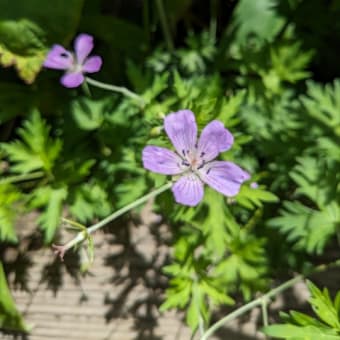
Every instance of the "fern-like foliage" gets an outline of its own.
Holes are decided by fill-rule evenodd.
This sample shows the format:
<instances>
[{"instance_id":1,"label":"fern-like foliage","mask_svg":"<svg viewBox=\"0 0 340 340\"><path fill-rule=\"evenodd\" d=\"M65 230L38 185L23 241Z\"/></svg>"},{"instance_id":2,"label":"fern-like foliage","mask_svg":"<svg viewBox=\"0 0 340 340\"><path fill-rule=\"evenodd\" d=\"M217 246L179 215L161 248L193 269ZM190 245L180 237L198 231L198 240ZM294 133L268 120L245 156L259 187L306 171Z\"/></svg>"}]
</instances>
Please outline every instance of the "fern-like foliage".
<instances>
[{"instance_id":1,"label":"fern-like foliage","mask_svg":"<svg viewBox=\"0 0 340 340\"><path fill-rule=\"evenodd\" d=\"M295 196L301 200L286 201L281 212L281 216L272 219L269 224L277 228L283 233L287 234L290 241L294 242L297 249L303 249L310 253L321 253L329 240L339 232L340 214L340 174L339 131L340 123L339 119L340 105L339 91L340 87L340 81L335 81L333 86L327 85L323 88L316 84L309 82L307 96L302 96L301 101L305 110L306 120L311 119L316 126L312 131L314 137L313 141L305 151L305 155L297 158L297 163L290 173L291 177L297 185Z\"/></svg>"},{"instance_id":2,"label":"fern-like foliage","mask_svg":"<svg viewBox=\"0 0 340 340\"><path fill-rule=\"evenodd\" d=\"M18 206L14 205L19 205L19 201L22 195L15 187L9 184L3 184L2 185L0 181L0 241L4 241L17 242L16 232L15 234L14 224L17 216L18 210Z\"/></svg>"},{"instance_id":3,"label":"fern-like foliage","mask_svg":"<svg viewBox=\"0 0 340 340\"><path fill-rule=\"evenodd\" d=\"M11 171L19 173L27 173L36 170L44 170L49 174L62 148L62 143L60 139L54 139L50 137L50 128L41 117L38 111L33 111L29 118L29 119L24 122L23 127L18 130L18 134L21 138L21 140L17 140L10 143L6 143L1 144L1 148L4 150L12 164Z\"/></svg>"},{"instance_id":4,"label":"fern-like foliage","mask_svg":"<svg viewBox=\"0 0 340 340\"><path fill-rule=\"evenodd\" d=\"M285 323L281 324L271 325L263 329L264 333L275 338L298 340L313 340L317 339L330 340L340 340L340 292L339 290L334 300L332 300L328 291L326 288L322 291L309 281L308 286L311 295L309 302L317 318L308 315L297 311L290 311L290 313L280 313L281 317Z\"/></svg>"}]
</instances>

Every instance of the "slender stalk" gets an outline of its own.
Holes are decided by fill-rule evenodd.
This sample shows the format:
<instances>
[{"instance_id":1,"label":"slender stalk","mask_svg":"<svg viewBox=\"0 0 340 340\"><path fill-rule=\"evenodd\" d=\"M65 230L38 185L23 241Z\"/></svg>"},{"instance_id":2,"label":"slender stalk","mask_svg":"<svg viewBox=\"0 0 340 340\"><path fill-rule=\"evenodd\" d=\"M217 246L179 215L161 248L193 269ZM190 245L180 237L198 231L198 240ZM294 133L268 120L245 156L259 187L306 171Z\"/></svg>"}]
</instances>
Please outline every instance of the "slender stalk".
<instances>
[{"instance_id":1,"label":"slender stalk","mask_svg":"<svg viewBox=\"0 0 340 340\"><path fill-rule=\"evenodd\" d=\"M149 193L129 204L116 211L110 215L99 222L89 227L86 231L82 231L77 234L74 238L64 245L53 245L56 254L60 256L62 260L65 252L74 246L83 241L88 237L88 235L103 227L104 226L130 210L144 203L150 199L153 198L167 190L172 187L172 182L169 182L157 189ZM75 224L74 222L70 223L70 221L66 220L71 224Z\"/></svg>"},{"instance_id":2,"label":"slender stalk","mask_svg":"<svg viewBox=\"0 0 340 340\"><path fill-rule=\"evenodd\" d=\"M108 223L112 221L122 215L126 212L144 203L150 199L155 197L172 187L173 182L168 182L168 183L138 199L115 212L101 221L88 228L87 233L91 233L102 227Z\"/></svg>"},{"instance_id":3,"label":"slender stalk","mask_svg":"<svg viewBox=\"0 0 340 340\"><path fill-rule=\"evenodd\" d=\"M198 326L200 335L202 337L205 332L204 321L201 313L200 306L200 297L198 289L197 291L198 280L197 282L197 277L195 277L195 282L194 297L194 301L196 306L197 312L199 316L199 322Z\"/></svg>"},{"instance_id":4,"label":"slender stalk","mask_svg":"<svg viewBox=\"0 0 340 340\"><path fill-rule=\"evenodd\" d=\"M42 178L45 174L41 171L31 173L18 175L10 176L0 179L0 183L3 184L5 183L6 184L14 183L31 180Z\"/></svg>"},{"instance_id":5,"label":"slender stalk","mask_svg":"<svg viewBox=\"0 0 340 340\"><path fill-rule=\"evenodd\" d=\"M212 41L216 41L217 29L217 0L211 0L210 3L210 29L209 27L210 33L210 37Z\"/></svg>"},{"instance_id":6,"label":"slender stalk","mask_svg":"<svg viewBox=\"0 0 340 340\"><path fill-rule=\"evenodd\" d=\"M206 340L218 329L227 323L231 321L263 303L263 299L268 300L273 297L285 290L291 287L295 284L303 279L303 275L299 275L287 281L281 285L273 289L264 295L254 300L249 303L244 305L233 312L227 315L223 318L218 321L209 328L200 340Z\"/></svg>"},{"instance_id":7,"label":"slender stalk","mask_svg":"<svg viewBox=\"0 0 340 340\"><path fill-rule=\"evenodd\" d=\"M201 315L199 315L199 326L200 336L203 336L205 331L204 328L204 323L203 319Z\"/></svg>"},{"instance_id":8,"label":"slender stalk","mask_svg":"<svg viewBox=\"0 0 340 340\"><path fill-rule=\"evenodd\" d=\"M164 8L163 0L156 0L156 4L158 11L165 40L169 52L173 52L174 48L174 45L170 31L169 25L167 19Z\"/></svg>"},{"instance_id":9,"label":"slender stalk","mask_svg":"<svg viewBox=\"0 0 340 340\"><path fill-rule=\"evenodd\" d=\"M264 300L267 306L269 300L277 295L283 291L293 286L298 282L302 280L308 275L321 272L326 270L340 266L340 259L328 264L322 264L310 270L304 275L297 275L296 277L289 280L277 287L271 290L267 293L243 306L237 309L223 318L218 321L209 328L200 340L207 340L214 332L225 324L244 314L245 313L258 306L263 306ZM263 314L264 318L264 322L268 323L268 316Z\"/></svg>"},{"instance_id":10,"label":"slender stalk","mask_svg":"<svg viewBox=\"0 0 340 340\"><path fill-rule=\"evenodd\" d=\"M268 303L267 299L263 298L262 297L261 307L263 323L264 326L268 326L269 322L268 321L268 308L267 310Z\"/></svg>"},{"instance_id":11,"label":"slender stalk","mask_svg":"<svg viewBox=\"0 0 340 340\"><path fill-rule=\"evenodd\" d=\"M117 86L101 82L88 77L86 77L86 83L96 87L110 91L117 92L122 94L133 99L137 100L141 105L142 107L145 104L143 98L140 96L124 87Z\"/></svg>"}]
</instances>

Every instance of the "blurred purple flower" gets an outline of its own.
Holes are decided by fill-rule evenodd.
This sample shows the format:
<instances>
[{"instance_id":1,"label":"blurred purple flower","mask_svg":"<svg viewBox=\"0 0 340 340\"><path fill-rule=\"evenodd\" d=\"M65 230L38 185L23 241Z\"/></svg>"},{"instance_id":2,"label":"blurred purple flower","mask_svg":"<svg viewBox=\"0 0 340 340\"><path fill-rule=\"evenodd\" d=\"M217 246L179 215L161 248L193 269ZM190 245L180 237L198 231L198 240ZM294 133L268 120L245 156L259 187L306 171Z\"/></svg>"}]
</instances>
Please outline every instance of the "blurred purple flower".
<instances>
[{"instance_id":1,"label":"blurred purple flower","mask_svg":"<svg viewBox=\"0 0 340 340\"><path fill-rule=\"evenodd\" d=\"M251 188L253 189L257 189L259 186L257 182L252 182L250 185Z\"/></svg>"},{"instance_id":2,"label":"blurred purple flower","mask_svg":"<svg viewBox=\"0 0 340 340\"><path fill-rule=\"evenodd\" d=\"M233 136L224 126L222 122L215 120L209 123L203 130L197 141L197 127L194 114L189 110L182 110L168 115L164 118L164 128L176 151L174 152L168 149L151 145L144 148L142 157L144 168L154 172L169 175L181 175L172 188L176 202L190 206L195 206L202 200L204 193L204 182L217 191L228 197L234 196L239 192L241 184L251 177L248 173L232 162L214 160L220 153L229 149L233 143Z\"/></svg>"},{"instance_id":3,"label":"blurred purple flower","mask_svg":"<svg viewBox=\"0 0 340 340\"><path fill-rule=\"evenodd\" d=\"M44 62L43 66L47 68L62 70L66 71L61 80L62 85L68 88L72 88L77 87L84 82L84 73L94 73L100 70L102 63L102 58L99 56L92 56L88 57L92 50L94 45L93 41L93 37L87 34L79 34L75 40L74 45L75 54L67 50L62 46L57 44L52 46Z\"/></svg>"}]
</instances>

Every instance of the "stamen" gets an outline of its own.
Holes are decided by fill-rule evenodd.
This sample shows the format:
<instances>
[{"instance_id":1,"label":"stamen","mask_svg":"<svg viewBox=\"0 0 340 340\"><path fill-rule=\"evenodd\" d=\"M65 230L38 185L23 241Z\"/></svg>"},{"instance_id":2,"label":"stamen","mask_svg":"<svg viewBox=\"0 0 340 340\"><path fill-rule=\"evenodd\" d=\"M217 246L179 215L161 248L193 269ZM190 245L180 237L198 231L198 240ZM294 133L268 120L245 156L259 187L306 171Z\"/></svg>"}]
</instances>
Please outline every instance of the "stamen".
<instances>
[{"instance_id":1,"label":"stamen","mask_svg":"<svg viewBox=\"0 0 340 340\"><path fill-rule=\"evenodd\" d=\"M183 156L185 156L185 150L183 148L182 151Z\"/></svg>"},{"instance_id":2,"label":"stamen","mask_svg":"<svg viewBox=\"0 0 340 340\"><path fill-rule=\"evenodd\" d=\"M202 169L205 164L205 161L203 160L201 164L197 167L197 170L201 169L201 167Z\"/></svg>"},{"instance_id":3,"label":"stamen","mask_svg":"<svg viewBox=\"0 0 340 340\"><path fill-rule=\"evenodd\" d=\"M205 153L206 152L201 152L200 156L201 158L204 157Z\"/></svg>"},{"instance_id":4,"label":"stamen","mask_svg":"<svg viewBox=\"0 0 340 340\"><path fill-rule=\"evenodd\" d=\"M184 160L182 161L182 165L189 166L190 166L190 164Z\"/></svg>"},{"instance_id":5,"label":"stamen","mask_svg":"<svg viewBox=\"0 0 340 340\"><path fill-rule=\"evenodd\" d=\"M208 175L211 169L212 168L208 168L206 172L207 176Z\"/></svg>"}]
</instances>

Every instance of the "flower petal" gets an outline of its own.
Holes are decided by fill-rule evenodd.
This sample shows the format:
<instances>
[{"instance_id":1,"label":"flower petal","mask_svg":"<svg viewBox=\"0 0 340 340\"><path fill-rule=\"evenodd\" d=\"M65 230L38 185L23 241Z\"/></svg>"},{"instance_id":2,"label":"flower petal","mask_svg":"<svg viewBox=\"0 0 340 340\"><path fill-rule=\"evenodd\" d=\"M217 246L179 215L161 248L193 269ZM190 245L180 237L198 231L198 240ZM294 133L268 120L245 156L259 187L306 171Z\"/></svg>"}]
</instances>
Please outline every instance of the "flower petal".
<instances>
[{"instance_id":1,"label":"flower petal","mask_svg":"<svg viewBox=\"0 0 340 340\"><path fill-rule=\"evenodd\" d=\"M86 59L82 67L83 72L90 73L94 73L99 71L102 65L102 58L99 56L93 56Z\"/></svg>"},{"instance_id":2,"label":"flower petal","mask_svg":"<svg viewBox=\"0 0 340 340\"><path fill-rule=\"evenodd\" d=\"M228 150L232 146L234 139L232 134L224 127L223 123L217 120L214 120L207 125L203 130L199 139L198 144L198 152L205 161L209 161L217 157L219 153Z\"/></svg>"},{"instance_id":3,"label":"flower petal","mask_svg":"<svg viewBox=\"0 0 340 340\"><path fill-rule=\"evenodd\" d=\"M185 156L188 152L193 150L195 146L197 138L197 127L194 115L192 111L188 110L180 110L180 111L167 115L164 120L164 124L165 130L168 136L179 154Z\"/></svg>"},{"instance_id":4,"label":"flower petal","mask_svg":"<svg viewBox=\"0 0 340 340\"><path fill-rule=\"evenodd\" d=\"M74 47L77 59L78 64L83 64L83 63L92 50L94 45L92 36L83 33L83 34L78 35L76 39L75 40Z\"/></svg>"},{"instance_id":5,"label":"flower petal","mask_svg":"<svg viewBox=\"0 0 340 340\"><path fill-rule=\"evenodd\" d=\"M80 72L74 72L70 73L65 73L61 80L62 85L68 88L72 88L77 87L83 83L84 81L84 77L82 73Z\"/></svg>"},{"instance_id":6,"label":"flower petal","mask_svg":"<svg viewBox=\"0 0 340 340\"><path fill-rule=\"evenodd\" d=\"M72 68L74 61L74 59L71 53L64 48L63 46L59 45L53 45L50 51L49 51L43 64L44 67L54 69L62 70L66 70Z\"/></svg>"},{"instance_id":7,"label":"flower petal","mask_svg":"<svg viewBox=\"0 0 340 340\"><path fill-rule=\"evenodd\" d=\"M217 191L227 196L235 196L239 191L242 183L250 178L249 174L234 163L225 161L214 161L207 164L199 170L199 175L202 180L211 187Z\"/></svg>"},{"instance_id":8,"label":"flower petal","mask_svg":"<svg viewBox=\"0 0 340 340\"><path fill-rule=\"evenodd\" d=\"M172 151L161 147L149 145L144 148L142 155L143 164L144 168L145 168L154 172L163 174L168 175L173 175L182 173L184 170L181 165L182 159Z\"/></svg>"},{"instance_id":9,"label":"flower petal","mask_svg":"<svg viewBox=\"0 0 340 340\"><path fill-rule=\"evenodd\" d=\"M192 206L196 206L202 199L204 195L203 183L195 174L191 173L182 176L172 187L172 189L176 202L185 205Z\"/></svg>"}]
</instances>

